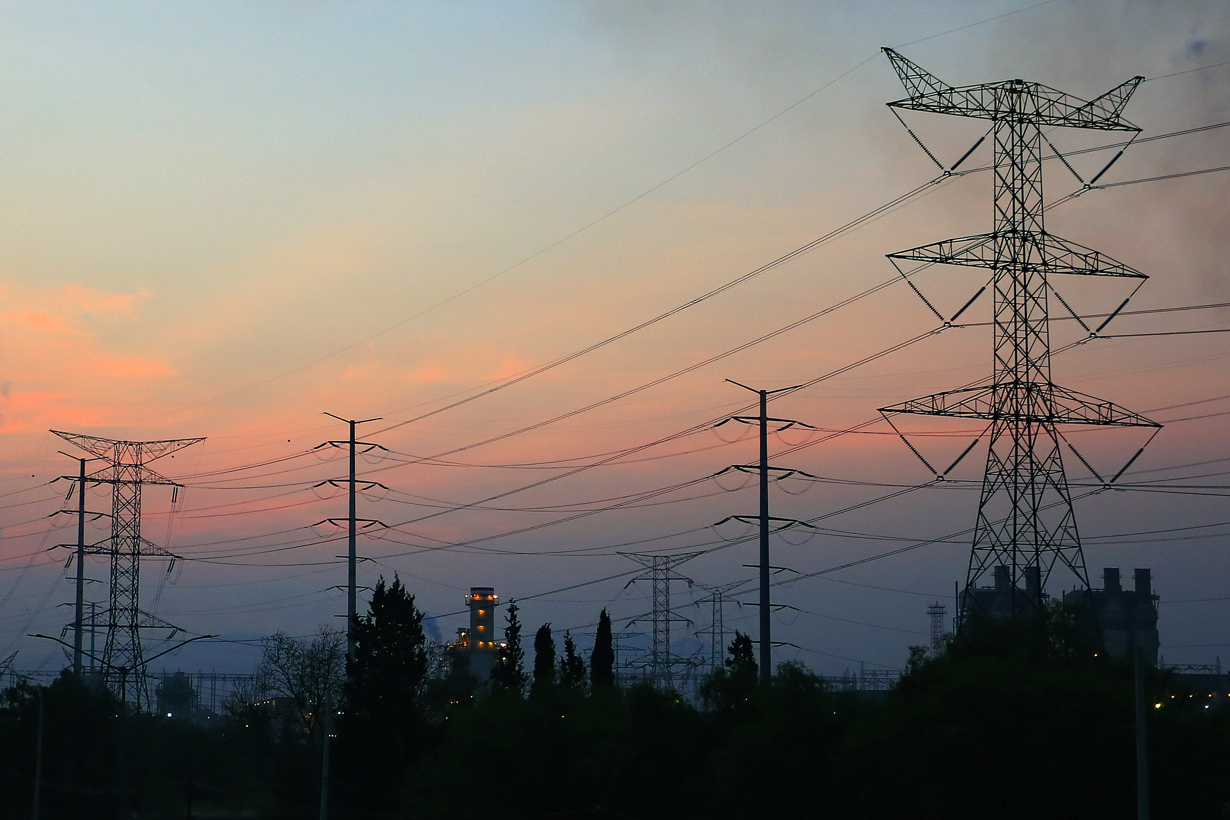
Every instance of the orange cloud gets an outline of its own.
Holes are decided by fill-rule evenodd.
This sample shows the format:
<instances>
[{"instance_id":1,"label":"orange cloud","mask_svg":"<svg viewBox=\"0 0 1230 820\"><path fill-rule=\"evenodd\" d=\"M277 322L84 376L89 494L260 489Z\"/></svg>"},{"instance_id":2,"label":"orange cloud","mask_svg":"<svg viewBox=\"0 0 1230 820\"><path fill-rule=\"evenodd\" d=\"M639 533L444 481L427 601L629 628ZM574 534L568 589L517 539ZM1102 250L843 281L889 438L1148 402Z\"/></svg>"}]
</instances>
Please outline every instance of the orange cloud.
<instances>
[{"instance_id":1,"label":"orange cloud","mask_svg":"<svg viewBox=\"0 0 1230 820\"><path fill-rule=\"evenodd\" d=\"M150 293L145 287L136 293L126 294L115 294L97 289L69 283L63 287L58 296L59 303L73 313L82 314L104 319L129 318L136 318L136 302L142 300L149 297Z\"/></svg>"},{"instance_id":2,"label":"orange cloud","mask_svg":"<svg viewBox=\"0 0 1230 820\"><path fill-rule=\"evenodd\" d=\"M64 333L73 332L73 329L65 319L53 316L41 310L28 309L22 311L0 314L0 321L7 325L16 324L23 325L33 331L45 333Z\"/></svg>"},{"instance_id":3,"label":"orange cloud","mask_svg":"<svg viewBox=\"0 0 1230 820\"><path fill-rule=\"evenodd\" d=\"M377 374L380 369L380 365L377 361L360 364L348 364L340 377L343 380L361 380L370 378Z\"/></svg>"},{"instance_id":4,"label":"orange cloud","mask_svg":"<svg viewBox=\"0 0 1230 820\"><path fill-rule=\"evenodd\" d=\"M125 350L108 350L109 344L101 334L112 328L86 326L87 315L107 324L118 322L128 325L136 316L138 302L149 293L115 294L71 284L56 288L4 288L7 311L0 314L0 329L4 350L0 386L0 433L8 435L34 434L52 427L92 427L114 423L114 406L123 406L122 396L130 398L143 381L176 376L177 371L159 358Z\"/></svg>"},{"instance_id":5,"label":"orange cloud","mask_svg":"<svg viewBox=\"0 0 1230 820\"><path fill-rule=\"evenodd\" d=\"M443 368L436 365L428 365L419 369L408 377L409 381L417 383L437 383L444 382L448 380L447 376Z\"/></svg>"},{"instance_id":6,"label":"orange cloud","mask_svg":"<svg viewBox=\"0 0 1230 820\"><path fill-rule=\"evenodd\" d=\"M20 329L5 335L7 378L12 381L46 383L48 378L67 377L81 384L96 378L106 379L159 378L176 375L176 371L158 359L137 355L130 356L116 355L100 349L98 340L92 332L78 325L74 317L84 315L110 320L136 318L136 303L150 294L147 290L129 294L116 294L68 283L56 291L13 293L10 288L3 291L14 309L0 314L0 327Z\"/></svg>"},{"instance_id":7,"label":"orange cloud","mask_svg":"<svg viewBox=\"0 0 1230 820\"><path fill-rule=\"evenodd\" d=\"M35 430L41 432L50 427L91 427L107 424L110 417L110 411L103 408L67 403L68 394L60 392L13 392L4 404L4 414L0 421L0 434L9 434Z\"/></svg>"},{"instance_id":8,"label":"orange cloud","mask_svg":"<svg viewBox=\"0 0 1230 820\"><path fill-rule=\"evenodd\" d=\"M526 370L529 366L529 364L515 358L508 358L500 367L496 372L487 377L490 379L500 380L512 377Z\"/></svg>"},{"instance_id":9,"label":"orange cloud","mask_svg":"<svg viewBox=\"0 0 1230 820\"><path fill-rule=\"evenodd\" d=\"M119 357L112 357L102 353L94 352L90 357L93 363L93 369L97 374L107 378L116 379L150 377L165 377L177 375L177 371L157 360L141 356Z\"/></svg>"}]
</instances>

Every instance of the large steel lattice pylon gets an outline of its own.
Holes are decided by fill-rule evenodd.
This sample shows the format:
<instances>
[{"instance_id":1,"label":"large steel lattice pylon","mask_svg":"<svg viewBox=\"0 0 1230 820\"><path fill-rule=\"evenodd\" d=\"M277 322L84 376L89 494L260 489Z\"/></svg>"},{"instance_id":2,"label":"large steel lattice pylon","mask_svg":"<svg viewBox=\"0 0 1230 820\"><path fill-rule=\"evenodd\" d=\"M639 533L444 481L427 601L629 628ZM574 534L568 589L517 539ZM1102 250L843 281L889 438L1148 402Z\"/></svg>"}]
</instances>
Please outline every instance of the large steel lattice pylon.
<instances>
[{"instance_id":1,"label":"large steel lattice pylon","mask_svg":"<svg viewBox=\"0 0 1230 820\"><path fill-rule=\"evenodd\" d=\"M891 49L884 49L909 97L889 103L890 107L990 120L993 140L994 216L992 232L938 242L888 255L892 260L990 269L993 306L993 375L989 384L939 393L881 409L884 414L908 413L986 420L989 446L965 588L960 603L960 619L977 610L996 617L1010 617L1042 604L1045 584L1056 566L1066 568L1086 590L1089 582L1062 459L1060 425L1160 426L1115 404L1058 386L1051 379L1048 295L1052 293L1067 307L1050 278L1060 274L1120 277L1144 281L1145 275L1098 252L1048 233L1044 225L1042 130L1062 127L1139 133L1140 129L1121 118L1122 109L1143 78L1135 77L1089 102L1037 83L1015 80L959 87L947 85ZM994 588L978 587L993 572ZM1077 316L1093 337L1104 325L1091 329Z\"/></svg>"},{"instance_id":2,"label":"large steel lattice pylon","mask_svg":"<svg viewBox=\"0 0 1230 820\"><path fill-rule=\"evenodd\" d=\"M664 555L618 553L647 567L649 572L633 578L629 585L639 580L650 580L652 584L652 639L649 666L649 677L654 685L660 687L674 687L674 667L689 664L687 660L674 656L671 651L670 624L674 621L691 624L690 620L674 612L670 605L670 582L675 581L685 581L691 587L693 580L674 571L674 567L703 554L698 552Z\"/></svg>"},{"instance_id":3,"label":"large steel lattice pylon","mask_svg":"<svg viewBox=\"0 0 1230 820\"><path fill-rule=\"evenodd\" d=\"M141 610L139 602L140 576L140 557L147 556L174 559L170 552L147 541L141 534L141 501L143 484L178 485L145 466L150 462L204 439L200 438L138 442L116 440L52 430L54 434L107 462L107 466L90 476L90 480L112 485L111 531L109 540L87 549L89 553L109 555L110 559L109 607L105 615L106 630L102 673L106 687L137 711L148 711L150 704L140 633L141 629L162 628L178 631L176 627Z\"/></svg>"}]
</instances>

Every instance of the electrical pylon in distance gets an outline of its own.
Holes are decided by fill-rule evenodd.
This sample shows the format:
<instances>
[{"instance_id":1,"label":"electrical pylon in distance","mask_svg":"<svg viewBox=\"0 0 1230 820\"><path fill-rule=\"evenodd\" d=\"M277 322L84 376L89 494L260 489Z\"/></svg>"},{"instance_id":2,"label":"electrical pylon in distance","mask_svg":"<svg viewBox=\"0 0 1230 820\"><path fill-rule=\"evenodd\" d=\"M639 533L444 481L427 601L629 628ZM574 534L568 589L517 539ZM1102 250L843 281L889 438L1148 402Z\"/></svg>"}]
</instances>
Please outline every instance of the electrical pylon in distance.
<instances>
[{"instance_id":1,"label":"electrical pylon in distance","mask_svg":"<svg viewBox=\"0 0 1230 820\"><path fill-rule=\"evenodd\" d=\"M51 430L54 434L107 463L103 469L89 476L89 480L112 485L111 534L106 546L90 548L86 552L106 554L110 557L109 609L106 614L106 636L103 655L104 679L108 688L140 712L150 707L140 632L144 628L177 628L141 610L139 604L140 558L144 556L174 559L174 555L144 539L141 534L141 508L142 486L149 484L180 486L146 466L150 462L205 439L199 438L135 442Z\"/></svg>"},{"instance_id":2,"label":"electrical pylon in distance","mask_svg":"<svg viewBox=\"0 0 1230 820\"><path fill-rule=\"evenodd\" d=\"M989 446L965 588L960 605L960 620L976 609L997 617L1010 617L1042 604L1044 585L1057 565L1067 569L1086 590L1089 582L1062 460L1058 425L1161 426L1115 404L1055 385L1051 378L1048 296L1052 292L1066 306L1050 278L1059 274L1120 277L1144 281L1146 275L1095 251L1045 231L1042 177L1042 130L1062 127L1139 133L1139 128L1122 119L1121 112L1143 78L1136 76L1089 102L1037 83L1018 80L954 87L943 82L887 47L885 51L909 96L888 106L992 121L994 218L992 232L934 243L888 255L889 259L990 269L993 306L993 374L990 383L931 395L881 409L885 415L907 413L986 420ZM978 582L994 571L1000 594L978 594ZM1094 330L1073 312L1092 338L1126 305L1126 301Z\"/></svg>"},{"instance_id":3,"label":"electrical pylon in distance","mask_svg":"<svg viewBox=\"0 0 1230 820\"><path fill-rule=\"evenodd\" d=\"M660 687L674 687L674 669L679 660L671 653L670 628L671 621L680 621L691 624L690 620L681 616L672 609L670 603L670 582L683 581L692 586L693 580L675 571L675 567L704 553L694 552L665 555L620 552L619 554L648 568L650 572L635 576L628 584L641 580L650 580L652 584L652 637L650 667L650 677L654 685Z\"/></svg>"}]
</instances>

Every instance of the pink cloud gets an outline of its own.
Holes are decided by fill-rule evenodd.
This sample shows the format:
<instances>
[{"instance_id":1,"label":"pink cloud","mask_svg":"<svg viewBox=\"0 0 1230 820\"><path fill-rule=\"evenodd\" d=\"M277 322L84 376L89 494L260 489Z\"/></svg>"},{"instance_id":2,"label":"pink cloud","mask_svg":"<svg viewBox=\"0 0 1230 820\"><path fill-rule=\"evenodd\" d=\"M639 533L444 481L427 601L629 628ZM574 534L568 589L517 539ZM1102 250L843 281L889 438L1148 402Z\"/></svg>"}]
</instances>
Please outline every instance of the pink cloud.
<instances>
[{"instance_id":1,"label":"pink cloud","mask_svg":"<svg viewBox=\"0 0 1230 820\"><path fill-rule=\"evenodd\" d=\"M447 376L443 368L436 365L427 365L417 370L409 376L409 381L417 383L438 383L448 381Z\"/></svg>"},{"instance_id":2,"label":"pink cloud","mask_svg":"<svg viewBox=\"0 0 1230 820\"><path fill-rule=\"evenodd\" d=\"M360 364L348 364L345 370L340 377L343 380L361 380L370 378L376 375L380 369L380 365L377 361Z\"/></svg>"},{"instance_id":3,"label":"pink cloud","mask_svg":"<svg viewBox=\"0 0 1230 820\"><path fill-rule=\"evenodd\" d=\"M50 427L92 427L106 424L110 417L110 411L104 408L69 403L68 394L60 392L12 392L4 406L5 414L0 424L0 434L11 434L32 430L43 431Z\"/></svg>"},{"instance_id":4,"label":"pink cloud","mask_svg":"<svg viewBox=\"0 0 1230 820\"><path fill-rule=\"evenodd\" d=\"M49 333L65 333L74 332L72 327L65 319L53 316L41 310L29 309L16 312L0 314L0 318L6 324L20 324L36 332Z\"/></svg>"},{"instance_id":5,"label":"pink cloud","mask_svg":"<svg viewBox=\"0 0 1230 820\"><path fill-rule=\"evenodd\" d=\"M112 357L102 353L95 352L90 355L94 364L93 371L107 378L121 379L126 378L157 377L165 377L177 375L177 371L158 360L140 356L120 357Z\"/></svg>"},{"instance_id":6,"label":"pink cloud","mask_svg":"<svg viewBox=\"0 0 1230 820\"><path fill-rule=\"evenodd\" d=\"M508 358L495 373L487 377L494 380L502 380L519 374L528 368L529 364L515 358Z\"/></svg>"},{"instance_id":7,"label":"pink cloud","mask_svg":"<svg viewBox=\"0 0 1230 820\"><path fill-rule=\"evenodd\" d=\"M50 374L72 379L79 385L98 379L161 378L176 375L176 371L159 359L138 355L117 355L102 349L93 332L79 326L75 316L87 315L110 320L136 318L136 301L149 295L145 290L131 294L112 294L96 289L70 284L54 292L15 294L5 291L14 309L0 314L0 326L17 330L5 335L7 378L18 383L45 383Z\"/></svg>"}]
</instances>

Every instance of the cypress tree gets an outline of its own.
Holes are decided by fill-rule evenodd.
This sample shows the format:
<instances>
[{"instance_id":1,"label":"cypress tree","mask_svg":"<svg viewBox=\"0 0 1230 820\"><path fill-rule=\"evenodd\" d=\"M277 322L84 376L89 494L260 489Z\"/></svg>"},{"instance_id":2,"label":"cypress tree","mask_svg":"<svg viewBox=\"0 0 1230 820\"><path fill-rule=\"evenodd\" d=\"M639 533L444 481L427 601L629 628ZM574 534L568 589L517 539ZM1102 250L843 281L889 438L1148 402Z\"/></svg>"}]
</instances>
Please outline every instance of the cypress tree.
<instances>
[{"instance_id":1,"label":"cypress tree","mask_svg":"<svg viewBox=\"0 0 1230 820\"><path fill-rule=\"evenodd\" d=\"M592 685L596 688L613 686L615 684L613 639L611 619L605 608L601 611L594 648L591 654L590 677Z\"/></svg>"},{"instance_id":2,"label":"cypress tree","mask_svg":"<svg viewBox=\"0 0 1230 820\"><path fill-rule=\"evenodd\" d=\"M535 659L534 658L532 691L541 692L552 688L556 681L556 647L552 636L550 623L545 623L537 631L534 642Z\"/></svg>"},{"instance_id":3,"label":"cypress tree","mask_svg":"<svg viewBox=\"0 0 1230 820\"><path fill-rule=\"evenodd\" d=\"M576 650L575 643L571 636L569 631L566 631L564 641L564 655L560 661L560 682L563 687L574 689L579 689L585 687L586 671L585 663Z\"/></svg>"},{"instance_id":4,"label":"cypress tree","mask_svg":"<svg viewBox=\"0 0 1230 820\"><path fill-rule=\"evenodd\" d=\"M518 615L518 608L514 599L510 599L504 632L505 645L500 657L492 669L491 678L492 684L521 696L524 692L526 681L526 675L524 667L524 651L521 645L521 626Z\"/></svg>"}]
</instances>

